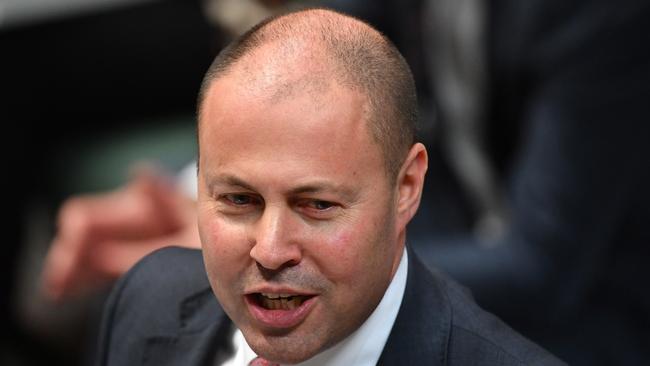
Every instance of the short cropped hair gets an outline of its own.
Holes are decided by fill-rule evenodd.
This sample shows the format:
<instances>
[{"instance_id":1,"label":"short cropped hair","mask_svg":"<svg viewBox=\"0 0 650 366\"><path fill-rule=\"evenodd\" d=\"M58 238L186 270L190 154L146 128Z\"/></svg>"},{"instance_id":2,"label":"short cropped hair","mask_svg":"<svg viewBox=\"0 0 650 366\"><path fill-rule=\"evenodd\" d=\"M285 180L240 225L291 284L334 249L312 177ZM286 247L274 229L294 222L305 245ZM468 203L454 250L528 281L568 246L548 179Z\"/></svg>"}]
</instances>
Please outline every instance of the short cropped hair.
<instances>
[{"instance_id":1,"label":"short cropped hair","mask_svg":"<svg viewBox=\"0 0 650 366\"><path fill-rule=\"evenodd\" d=\"M366 118L371 136L381 149L389 178L395 179L404 160L415 140L418 107L414 80L407 63L392 42L378 31L362 21L352 17L329 10L319 8L298 11L269 18L258 24L236 39L219 53L209 68L203 80L198 97L197 106L197 115L200 123L202 104L213 81L229 71L232 66L259 47L271 42L290 42L296 39L305 39L315 46L321 48L334 73L333 77L346 86L360 90L367 100Z\"/></svg>"}]
</instances>

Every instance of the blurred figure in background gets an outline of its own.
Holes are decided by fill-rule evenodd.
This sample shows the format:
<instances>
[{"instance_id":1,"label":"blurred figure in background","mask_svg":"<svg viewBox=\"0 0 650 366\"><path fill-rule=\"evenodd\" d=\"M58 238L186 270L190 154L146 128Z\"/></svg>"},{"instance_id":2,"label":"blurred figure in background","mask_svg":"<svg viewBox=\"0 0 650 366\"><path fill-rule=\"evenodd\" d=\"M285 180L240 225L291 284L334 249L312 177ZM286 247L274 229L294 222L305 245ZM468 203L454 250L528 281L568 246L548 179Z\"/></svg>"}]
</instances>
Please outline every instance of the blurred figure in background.
<instances>
[{"instance_id":1,"label":"blurred figure in background","mask_svg":"<svg viewBox=\"0 0 650 366\"><path fill-rule=\"evenodd\" d=\"M431 186L424 196L429 215L421 217L411 241L431 264L444 269L472 290L478 302L573 365L649 364L650 360L650 299L643 283L650 275L645 259L649 255L650 231L645 224L650 215L650 155L647 98L650 93L650 38L650 5L643 1L625 1L625 5L602 1L527 1L433 0L405 2L387 1L385 9L373 22L386 30L399 46L413 50L414 33L421 31L424 65L421 76L427 81L436 118L436 127L428 146L440 146L441 169L429 171ZM449 200L468 209L445 233L431 231L437 219L445 220L446 208L438 203ZM461 192L441 183L446 179L458 182ZM403 13L402 20L391 17Z\"/></svg>"},{"instance_id":2,"label":"blurred figure in background","mask_svg":"<svg viewBox=\"0 0 650 366\"><path fill-rule=\"evenodd\" d=\"M643 262L649 252L650 234L644 223L650 217L649 178L649 112L645 105L650 85L650 31L648 21L650 6L642 1L627 0L624 5L598 0L567 3L556 1L394 1L326 1L320 2L369 20L395 41L410 63L417 78L425 116L435 116L435 129L431 129L431 120L424 120L423 135L434 156L420 216L415 221L410 242L425 258L471 288L479 303L572 364L647 364L650 360L650 300L643 284L649 273ZM58 275L55 264L46 273L60 288L74 288L79 275L93 273L99 278L113 278L139 257L159 245L196 243L171 241L188 233L179 223L194 227L190 211L174 204L159 206L171 211L162 215L145 215L161 236L146 237L125 256L116 256L122 245L112 245L115 251L102 257L125 261L104 273L95 261L62 261ZM126 202L141 194L153 200L152 190L138 190L137 180L117 194L76 202ZM68 254L78 259L97 242L84 240L85 246L67 245ZM56 259L58 245L51 250L50 263ZM176 222L164 231L160 222ZM95 272L80 269L89 264Z\"/></svg>"},{"instance_id":3,"label":"blurred figure in background","mask_svg":"<svg viewBox=\"0 0 650 366\"><path fill-rule=\"evenodd\" d=\"M632 0L617 4L606 1L490 1L447 1L428 1L428 31L433 83L442 126L463 132L477 123L483 128L478 145L496 178L495 191L490 181L483 187L486 192L506 192L502 200L511 218L500 238L460 238L451 242L421 246L427 258L472 289L479 303L489 308L519 330L544 344L571 364L598 365L650 363L650 298L644 284L650 273L644 262L650 253L650 231L644 223L650 216L650 155L647 98L650 93L650 37L650 4ZM456 163L464 145L457 142L445 151L458 176L471 188L482 179L471 179L475 158ZM484 14L481 29L462 24L478 14ZM493 207L500 213L500 206L485 198L479 207ZM446 145L458 139L443 134ZM476 52L476 45L483 45L484 52Z\"/></svg>"},{"instance_id":4,"label":"blurred figure in background","mask_svg":"<svg viewBox=\"0 0 650 366\"><path fill-rule=\"evenodd\" d=\"M66 196L112 189L127 181L127 161L146 160L160 161L160 168L174 173L195 155L194 119L196 89L210 61L221 47L226 32L206 21L201 0L110 0L90 1L68 0L2 0L0 5L0 87L3 96L0 120L6 125L4 151L10 164L6 169L11 212L17 224L9 223L10 234L2 257L3 277L1 290L0 365L72 365L81 362L84 348L95 343L89 335L93 333L107 284L105 277L85 279L90 270L86 264L73 277L81 283L86 282L84 289L55 303L47 302L38 290L47 246L54 236L56 211ZM137 183L130 192L143 191L148 184ZM85 252L92 254L94 247Z\"/></svg>"},{"instance_id":5,"label":"blurred figure in background","mask_svg":"<svg viewBox=\"0 0 650 366\"><path fill-rule=\"evenodd\" d=\"M191 247L200 247L196 224L195 201L187 195L168 177L148 171L141 171L124 187L111 193L75 197L68 200L60 210L56 237L52 243L43 271L44 289L50 298L56 300L96 288L102 282L110 282L124 273L142 257L154 250L174 243Z\"/></svg>"}]
</instances>

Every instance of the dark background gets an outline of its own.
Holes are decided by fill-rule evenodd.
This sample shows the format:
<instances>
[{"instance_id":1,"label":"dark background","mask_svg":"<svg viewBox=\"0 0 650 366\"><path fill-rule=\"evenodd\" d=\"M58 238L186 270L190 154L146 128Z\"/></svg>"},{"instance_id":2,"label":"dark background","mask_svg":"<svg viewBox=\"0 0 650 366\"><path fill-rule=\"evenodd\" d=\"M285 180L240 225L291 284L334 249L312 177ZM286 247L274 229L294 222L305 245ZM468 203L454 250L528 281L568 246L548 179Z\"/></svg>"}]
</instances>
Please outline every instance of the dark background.
<instances>
[{"instance_id":1,"label":"dark background","mask_svg":"<svg viewBox=\"0 0 650 366\"><path fill-rule=\"evenodd\" d=\"M16 293L25 257L34 240L48 241L48 235L54 232L54 216L63 199L73 193L92 192L113 188L126 179L124 166L115 167L138 155L166 159L169 170L178 169L193 156L192 138L195 98L202 76L223 42L221 32L206 22L199 1L160 0L79 13L68 16L45 18L23 23L0 26L0 118L3 128L3 155L9 163L4 169L5 194L9 199L5 211L1 285L1 323L0 364L72 364L84 356L79 352L64 353L23 326ZM81 349L85 344L72 341L85 339L82 330L68 330L68 350ZM103 161L99 155L110 149L124 153L119 161ZM133 146L146 144L154 147L154 154ZM178 131L182 136L175 141L172 136ZM38 271L38 265L31 265L29 271Z\"/></svg>"}]
</instances>

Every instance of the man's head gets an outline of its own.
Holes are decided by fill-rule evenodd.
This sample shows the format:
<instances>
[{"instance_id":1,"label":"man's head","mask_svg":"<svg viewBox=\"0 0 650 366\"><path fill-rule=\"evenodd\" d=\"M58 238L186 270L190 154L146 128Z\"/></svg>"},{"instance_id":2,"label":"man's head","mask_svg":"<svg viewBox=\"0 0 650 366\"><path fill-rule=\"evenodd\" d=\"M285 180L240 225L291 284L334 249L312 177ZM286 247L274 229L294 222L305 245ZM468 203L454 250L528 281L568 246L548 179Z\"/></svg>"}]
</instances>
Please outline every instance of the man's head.
<instances>
[{"instance_id":1,"label":"man's head","mask_svg":"<svg viewBox=\"0 0 650 366\"><path fill-rule=\"evenodd\" d=\"M208 277L220 304L258 354L275 361L294 363L311 357L339 342L359 327L378 305L398 266L405 240L405 228L419 204L427 157L423 145L412 143L416 101L412 79L405 63L391 44L370 26L352 18L324 10L308 10L272 19L253 29L221 54L208 72L199 100L199 227Z\"/></svg>"},{"instance_id":2,"label":"man's head","mask_svg":"<svg viewBox=\"0 0 650 366\"><path fill-rule=\"evenodd\" d=\"M287 62L286 58L301 58L307 67L303 70L286 70L273 76L278 78L287 77L283 82L276 83L276 79L266 80L277 97L290 97L292 92L297 93L308 91L317 92L319 86L334 79L337 83L360 92L367 98L364 113L373 137L383 150L388 175L392 177L396 175L407 152L413 144L417 120L417 101L413 79L408 65L394 45L380 33L359 20L330 11L314 9L270 18L262 22L234 41L217 56L205 76L199 93L198 108L199 122L204 99L214 79L226 74L237 64L246 61L251 69L269 68L280 62ZM265 58L254 57L262 45L274 45L274 52L267 53ZM292 85L291 80L300 80ZM255 70L261 73L265 70Z\"/></svg>"}]
</instances>

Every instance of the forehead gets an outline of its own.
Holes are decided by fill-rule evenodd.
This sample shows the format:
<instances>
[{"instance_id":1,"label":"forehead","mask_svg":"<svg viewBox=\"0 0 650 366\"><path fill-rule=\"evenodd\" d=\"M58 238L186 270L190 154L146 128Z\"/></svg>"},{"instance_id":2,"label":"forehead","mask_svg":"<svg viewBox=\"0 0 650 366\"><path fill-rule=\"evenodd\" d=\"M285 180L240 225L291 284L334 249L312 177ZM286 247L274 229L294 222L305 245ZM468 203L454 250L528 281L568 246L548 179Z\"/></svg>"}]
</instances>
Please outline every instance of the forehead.
<instances>
[{"instance_id":1,"label":"forehead","mask_svg":"<svg viewBox=\"0 0 650 366\"><path fill-rule=\"evenodd\" d=\"M285 98L291 98L304 94L308 94L315 100L319 100L321 94L326 93L341 82L341 74L336 67L335 63L321 47L317 47L306 43L302 38L283 42L268 42L254 49L230 66L224 78L231 80L237 80L239 88L237 92L253 95L260 99L267 99L272 103Z\"/></svg>"},{"instance_id":2,"label":"forehead","mask_svg":"<svg viewBox=\"0 0 650 366\"><path fill-rule=\"evenodd\" d=\"M378 145L371 138L365 119L365 97L361 94L332 82L320 84L318 89L307 92L293 92L279 98L276 91L270 92L264 88L251 87L242 81L242 76L228 74L212 82L202 108L199 135L201 169L222 169L226 167L241 169L243 161L248 169L261 165L265 168L289 173L294 168L296 175L304 174L329 173L343 176L355 173L361 167L383 170L383 162Z\"/></svg>"}]
</instances>

